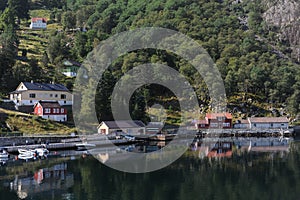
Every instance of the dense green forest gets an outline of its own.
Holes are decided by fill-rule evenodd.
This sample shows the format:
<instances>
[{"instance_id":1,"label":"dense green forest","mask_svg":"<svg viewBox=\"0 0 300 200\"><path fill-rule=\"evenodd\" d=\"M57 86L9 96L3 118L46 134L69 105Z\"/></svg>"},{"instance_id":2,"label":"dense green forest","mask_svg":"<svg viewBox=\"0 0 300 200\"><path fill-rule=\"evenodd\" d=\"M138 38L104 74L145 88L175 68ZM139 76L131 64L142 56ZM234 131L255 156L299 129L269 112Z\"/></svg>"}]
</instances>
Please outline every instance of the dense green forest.
<instances>
[{"instance_id":1,"label":"dense green forest","mask_svg":"<svg viewBox=\"0 0 300 200\"><path fill-rule=\"evenodd\" d=\"M192 38L208 51L222 75L225 85L229 110L238 114L245 113L244 116L255 115L277 115L287 114L295 118L300 111L300 72L298 64L294 58L290 56L289 42L278 38L277 29L264 21L261 14L266 10L261 0L244 0L243 2L230 0L151 0L145 1L133 0L8 0L0 2L0 27L1 31L0 40L1 45L0 54L0 93L4 95L13 90L20 81L26 81L30 80L48 82L52 80L66 84L72 90L73 79L66 78L59 72L63 59L69 59L81 62L85 59L88 53L102 41L117 33L124 31L142 27L163 27L178 31ZM117 59L109 69L103 75L104 82L99 84L99 94L96 98L97 102L97 109L100 119L111 119L109 98L115 84L125 72L140 64L147 63L162 63L172 67L184 74L193 86L198 96L199 104L203 104L205 112L209 107L210 102L207 89L203 80L186 61L179 57L163 51L143 50L129 53ZM24 62L19 60L17 50L20 40L20 31L24 25L28 25L31 10L47 10L49 14L48 24L57 24L59 28L50 29L42 33L47 42L45 51L39 52L40 57L28 59ZM174 94L168 90L155 85L148 85L139 89L132 98L132 111L134 118L144 118L145 109L157 102L164 104L167 109L176 110L177 104L167 100ZM82 113L89 114L88 106L83 106ZM23 49L22 53L24 57L29 49ZM84 29L88 31L79 31Z\"/></svg>"}]
</instances>

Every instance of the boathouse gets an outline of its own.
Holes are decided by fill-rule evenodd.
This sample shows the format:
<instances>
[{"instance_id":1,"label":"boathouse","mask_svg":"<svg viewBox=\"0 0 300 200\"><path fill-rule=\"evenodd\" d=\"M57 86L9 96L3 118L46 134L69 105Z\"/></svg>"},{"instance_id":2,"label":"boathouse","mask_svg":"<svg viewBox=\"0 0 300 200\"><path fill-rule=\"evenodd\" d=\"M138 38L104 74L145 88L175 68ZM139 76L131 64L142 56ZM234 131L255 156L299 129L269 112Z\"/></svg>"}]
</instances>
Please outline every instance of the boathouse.
<instances>
[{"instance_id":1,"label":"boathouse","mask_svg":"<svg viewBox=\"0 0 300 200\"><path fill-rule=\"evenodd\" d=\"M248 118L249 124L249 128L252 129L288 129L289 123L289 121L287 117L250 117L252 118Z\"/></svg>"},{"instance_id":2,"label":"boathouse","mask_svg":"<svg viewBox=\"0 0 300 200\"><path fill-rule=\"evenodd\" d=\"M39 116L45 119L62 122L67 121L67 111L64 107L63 109L58 102L46 101L40 101L34 105L34 114Z\"/></svg>"},{"instance_id":3,"label":"boathouse","mask_svg":"<svg viewBox=\"0 0 300 200\"><path fill-rule=\"evenodd\" d=\"M107 135L110 134L121 134L123 133L132 135L136 135L145 134L146 130L145 128L145 124L142 121L138 120L131 121L127 121L123 120L125 121L103 121L99 124L98 129L98 133L101 134Z\"/></svg>"},{"instance_id":4,"label":"boathouse","mask_svg":"<svg viewBox=\"0 0 300 200\"><path fill-rule=\"evenodd\" d=\"M199 129L205 129L209 128L218 129L228 129L232 128L232 116L231 114L226 112L227 113L207 113L206 116L204 120L200 120L196 122L196 128Z\"/></svg>"}]
</instances>

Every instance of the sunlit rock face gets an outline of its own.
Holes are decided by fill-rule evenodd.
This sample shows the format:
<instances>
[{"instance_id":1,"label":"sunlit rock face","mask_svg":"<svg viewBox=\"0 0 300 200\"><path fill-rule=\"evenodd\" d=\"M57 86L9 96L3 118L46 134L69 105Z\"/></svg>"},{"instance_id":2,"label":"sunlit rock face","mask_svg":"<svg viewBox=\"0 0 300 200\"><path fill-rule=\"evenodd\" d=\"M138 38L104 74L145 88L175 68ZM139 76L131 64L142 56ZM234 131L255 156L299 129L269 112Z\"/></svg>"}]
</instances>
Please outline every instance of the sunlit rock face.
<instances>
[{"instance_id":1,"label":"sunlit rock face","mask_svg":"<svg viewBox=\"0 0 300 200\"><path fill-rule=\"evenodd\" d=\"M277 27L279 30L279 39L283 42L288 43L291 49L291 57L296 59L299 63L300 61L300 6L300 2L297 0L263 0L263 4L266 9L263 15L263 18L269 25Z\"/></svg>"}]
</instances>

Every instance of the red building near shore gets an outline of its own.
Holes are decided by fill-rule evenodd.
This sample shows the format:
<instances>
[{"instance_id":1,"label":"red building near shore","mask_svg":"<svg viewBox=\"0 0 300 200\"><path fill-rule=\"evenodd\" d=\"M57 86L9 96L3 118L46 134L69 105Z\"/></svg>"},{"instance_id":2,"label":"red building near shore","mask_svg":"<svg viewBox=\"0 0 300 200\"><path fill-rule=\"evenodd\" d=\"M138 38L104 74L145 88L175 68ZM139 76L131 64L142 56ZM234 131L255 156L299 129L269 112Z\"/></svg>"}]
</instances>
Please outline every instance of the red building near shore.
<instances>
[{"instance_id":1,"label":"red building near shore","mask_svg":"<svg viewBox=\"0 0 300 200\"><path fill-rule=\"evenodd\" d=\"M206 129L210 128L217 129L228 129L232 128L232 116L231 114L226 112L227 113L207 113L205 119L197 121L195 125L197 129Z\"/></svg>"},{"instance_id":2,"label":"red building near shore","mask_svg":"<svg viewBox=\"0 0 300 200\"><path fill-rule=\"evenodd\" d=\"M34 105L34 114L39 116L45 119L53 120L54 121L58 121L62 122L67 121L67 111L66 109L61 107L59 103L56 101L40 101Z\"/></svg>"}]
</instances>

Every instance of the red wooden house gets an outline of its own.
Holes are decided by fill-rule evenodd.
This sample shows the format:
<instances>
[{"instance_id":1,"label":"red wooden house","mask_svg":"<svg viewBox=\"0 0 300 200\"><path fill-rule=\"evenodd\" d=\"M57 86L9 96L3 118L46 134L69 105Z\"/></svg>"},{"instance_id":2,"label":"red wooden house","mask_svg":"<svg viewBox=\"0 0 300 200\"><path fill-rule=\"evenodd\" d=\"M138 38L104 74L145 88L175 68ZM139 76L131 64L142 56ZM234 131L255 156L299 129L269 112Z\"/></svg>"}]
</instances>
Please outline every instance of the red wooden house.
<instances>
[{"instance_id":1,"label":"red wooden house","mask_svg":"<svg viewBox=\"0 0 300 200\"><path fill-rule=\"evenodd\" d=\"M61 107L59 103L56 101L37 101L39 102L34 105L34 114L39 116L45 119L49 119L51 120L58 121L62 122L67 121L67 111L66 109Z\"/></svg>"},{"instance_id":2,"label":"red wooden house","mask_svg":"<svg viewBox=\"0 0 300 200\"><path fill-rule=\"evenodd\" d=\"M205 129L209 128L220 129L228 129L232 128L232 116L231 114L226 112L227 113L207 113L205 119L203 120L199 120L196 124L196 128L199 129Z\"/></svg>"}]
</instances>

